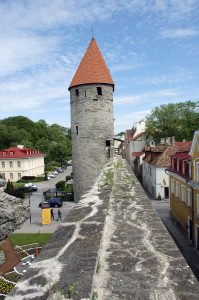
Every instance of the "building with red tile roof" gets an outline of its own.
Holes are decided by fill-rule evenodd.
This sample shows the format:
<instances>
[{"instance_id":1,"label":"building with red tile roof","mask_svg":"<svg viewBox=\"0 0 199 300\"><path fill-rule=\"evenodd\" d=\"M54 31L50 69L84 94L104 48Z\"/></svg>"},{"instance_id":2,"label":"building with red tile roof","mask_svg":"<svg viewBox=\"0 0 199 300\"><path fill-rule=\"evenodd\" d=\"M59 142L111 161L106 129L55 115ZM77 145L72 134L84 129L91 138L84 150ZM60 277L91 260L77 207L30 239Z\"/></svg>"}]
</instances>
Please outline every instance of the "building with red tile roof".
<instances>
[{"instance_id":1,"label":"building with red tile roof","mask_svg":"<svg viewBox=\"0 0 199 300\"><path fill-rule=\"evenodd\" d=\"M142 176L142 180L143 184L149 192L156 199L162 199L169 198L169 177L164 171L171 166L171 160L173 156L178 152L183 153L190 150L192 144L188 142L179 142L172 146L163 145L151 147L145 147L145 156L143 159Z\"/></svg>"},{"instance_id":2,"label":"building with red tile roof","mask_svg":"<svg viewBox=\"0 0 199 300\"><path fill-rule=\"evenodd\" d=\"M166 170L169 175L170 195L170 215L182 226L184 230L187 234L188 239L190 240L197 250L199 250L199 130L194 132L194 137L192 143L188 143L183 145L176 143L181 145L180 149L171 158L172 162L171 166Z\"/></svg>"},{"instance_id":3,"label":"building with red tile roof","mask_svg":"<svg viewBox=\"0 0 199 300\"><path fill-rule=\"evenodd\" d=\"M44 160L45 154L44 154L37 149L29 148L23 146L23 145L19 145L17 146L9 147L8 149L2 150L0 152L0 173L7 179L5 180L16 181L18 180L24 176L38 176L42 174L44 174Z\"/></svg>"}]
</instances>

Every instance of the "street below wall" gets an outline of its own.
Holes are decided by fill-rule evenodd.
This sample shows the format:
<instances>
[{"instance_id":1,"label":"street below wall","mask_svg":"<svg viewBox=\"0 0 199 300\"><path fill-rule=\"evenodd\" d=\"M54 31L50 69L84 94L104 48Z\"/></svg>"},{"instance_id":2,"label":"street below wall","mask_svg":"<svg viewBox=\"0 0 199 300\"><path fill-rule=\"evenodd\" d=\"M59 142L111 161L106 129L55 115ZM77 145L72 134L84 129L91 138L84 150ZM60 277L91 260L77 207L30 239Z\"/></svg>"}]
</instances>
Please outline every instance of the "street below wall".
<instances>
[{"instance_id":1,"label":"street below wall","mask_svg":"<svg viewBox=\"0 0 199 300\"><path fill-rule=\"evenodd\" d=\"M165 226L174 240L176 244L192 270L198 281L199 279L199 254L196 249L193 248L190 241L189 242L188 237L185 232L183 232L179 225L172 220L169 216L169 210L170 204L168 199L159 201L159 200L150 199L152 205L156 210L159 216L162 220Z\"/></svg>"},{"instance_id":2,"label":"street below wall","mask_svg":"<svg viewBox=\"0 0 199 300\"><path fill-rule=\"evenodd\" d=\"M47 181L45 181L34 183L38 186L38 191L32 193L30 197L30 203L31 221L31 225L30 223L30 219L26 220L26 221L20 229L15 231L15 233L54 233L57 228L60 225L61 221L56 221L58 208L53 208L54 213L55 217L55 220L52 220L52 223L48 225L42 225L41 222L41 208L39 208L39 203L43 201L44 201L43 192L51 188L55 188L55 185L58 181L65 180L66 175L70 175L72 171L72 166L68 166L66 170L65 169L63 173L60 173L53 178ZM62 214L62 221L69 212L76 204L73 202L67 202L65 201L60 209ZM29 197L25 199L24 198L24 203L28 205L29 205Z\"/></svg>"}]
</instances>

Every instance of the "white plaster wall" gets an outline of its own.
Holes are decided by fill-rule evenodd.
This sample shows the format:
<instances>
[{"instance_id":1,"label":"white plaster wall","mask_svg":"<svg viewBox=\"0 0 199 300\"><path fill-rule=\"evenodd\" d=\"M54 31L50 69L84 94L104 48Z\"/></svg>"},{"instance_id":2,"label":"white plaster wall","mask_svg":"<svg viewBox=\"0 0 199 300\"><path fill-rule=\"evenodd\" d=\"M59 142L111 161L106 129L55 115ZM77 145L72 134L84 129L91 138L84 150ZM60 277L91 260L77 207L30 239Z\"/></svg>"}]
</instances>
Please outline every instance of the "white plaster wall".
<instances>
[{"instance_id":1,"label":"white plaster wall","mask_svg":"<svg viewBox=\"0 0 199 300\"><path fill-rule=\"evenodd\" d=\"M161 199L165 199L165 196L164 187L169 187L169 177L165 172L165 168L163 168L157 167L156 170L156 197L157 199L159 194L161 197Z\"/></svg>"},{"instance_id":2,"label":"white plaster wall","mask_svg":"<svg viewBox=\"0 0 199 300\"><path fill-rule=\"evenodd\" d=\"M145 121L144 120L142 121L141 122L136 124L136 134L140 133L141 132L145 131Z\"/></svg>"},{"instance_id":3,"label":"white plaster wall","mask_svg":"<svg viewBox=\"0 0 199 300\"><path fill-rule=\"evenodd\" d=\"M155 189L156 181L156 173L155 166L151 165L147 162L143 161L142 178L143 184L150 194L155 198L156 194L156 187Z\"/></svg>"}]
</instances>

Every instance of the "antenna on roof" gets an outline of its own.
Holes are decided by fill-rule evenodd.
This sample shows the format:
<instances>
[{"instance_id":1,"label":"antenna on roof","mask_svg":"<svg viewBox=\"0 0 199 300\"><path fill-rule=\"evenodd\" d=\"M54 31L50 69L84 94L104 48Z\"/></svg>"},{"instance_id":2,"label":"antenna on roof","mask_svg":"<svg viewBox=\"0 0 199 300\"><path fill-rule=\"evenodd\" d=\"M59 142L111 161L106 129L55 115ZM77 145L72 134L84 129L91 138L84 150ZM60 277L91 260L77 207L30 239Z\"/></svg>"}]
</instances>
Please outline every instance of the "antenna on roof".
<instances>
[{"instance_id":1,"label":"antenna on roof","mask_svg":"<svg viewBox=\"0 0 199 300\"><path fill-rule=\"evenodd\" d=\"M92 28L91 33L92 39L95 39L94 34L94 32Z\"/></svg>"}]
</instances>

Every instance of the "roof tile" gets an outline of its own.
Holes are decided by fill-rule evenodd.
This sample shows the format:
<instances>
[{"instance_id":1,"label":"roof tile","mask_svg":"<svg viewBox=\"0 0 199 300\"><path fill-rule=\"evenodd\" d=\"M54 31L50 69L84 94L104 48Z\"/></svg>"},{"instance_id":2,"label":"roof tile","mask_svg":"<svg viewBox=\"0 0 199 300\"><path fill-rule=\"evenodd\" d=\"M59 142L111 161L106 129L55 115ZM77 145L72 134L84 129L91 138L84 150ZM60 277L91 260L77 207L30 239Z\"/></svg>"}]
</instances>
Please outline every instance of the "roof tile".
<instances>
[{"instance_id":1,"label":"roof tile","mask_svg":"<svg viewBox=\"0 0 199 300\"><path fill-rule=\"evenodd\" d=\"M93 84L97 83L106 84L110 84L114 86L114 83L108 68L107 67L103 57L97 44L94 38L92 38L90 43L81 61L75 74L69 87L69 90L73 87L84 84Z\"/></svg>"}]
</instances>

